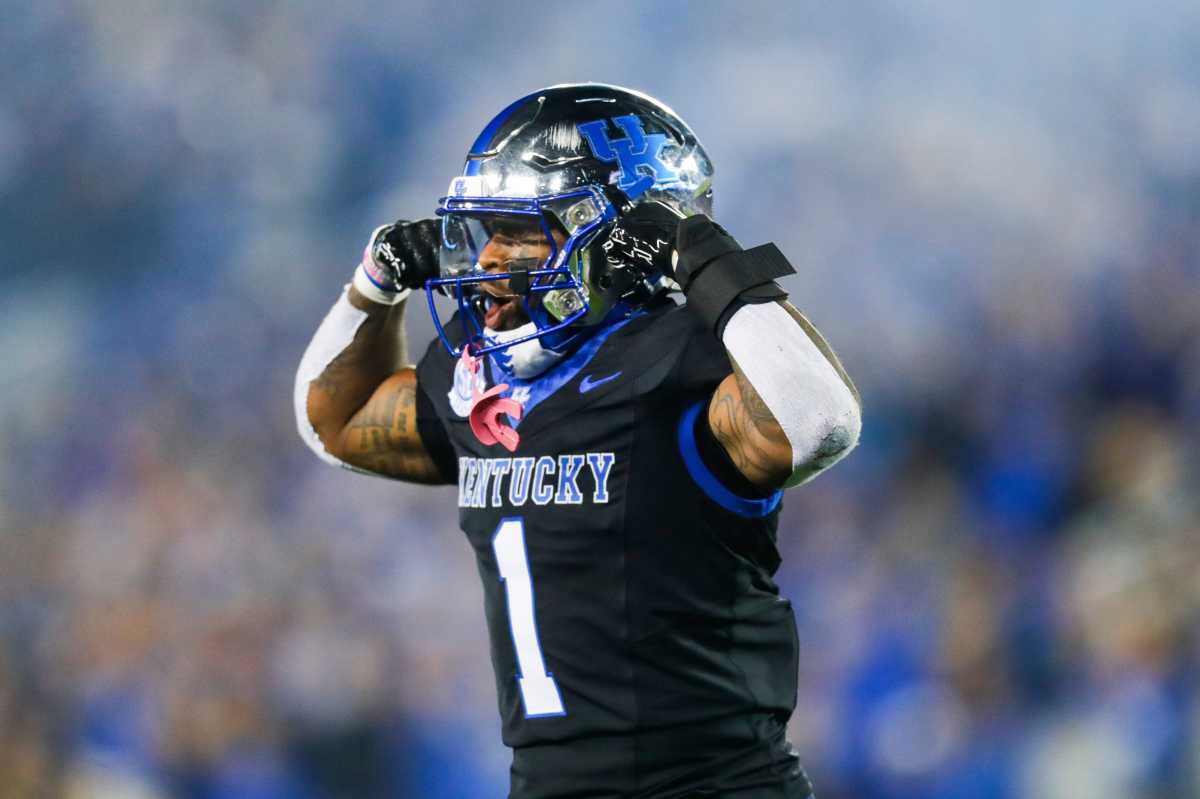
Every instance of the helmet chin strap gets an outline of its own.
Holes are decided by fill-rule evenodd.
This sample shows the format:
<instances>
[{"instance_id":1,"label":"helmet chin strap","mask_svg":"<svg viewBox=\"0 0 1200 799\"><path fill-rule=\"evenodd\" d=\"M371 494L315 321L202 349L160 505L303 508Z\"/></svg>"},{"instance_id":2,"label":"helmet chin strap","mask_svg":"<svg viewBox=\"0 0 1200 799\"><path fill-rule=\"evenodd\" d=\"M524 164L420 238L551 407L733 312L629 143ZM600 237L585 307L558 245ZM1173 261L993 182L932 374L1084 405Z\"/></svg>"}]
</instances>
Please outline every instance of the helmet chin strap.
<instances>
[{"instance_id":1,"label":"helmet chin strap","mask_svg":"<svg viewBox=\"0 0 1200 799\"><path fill-rule=\"evenodd\" d=\"M540 338L533 338L527 341L516 344L492 353L492 357L503 370L520 379L528 379L538 376L556 363L566 354L566 350L560 352L546 347ZM538 328L534 322L530 321L524 325L508 331L488 331L488 337L499 343L504 343L537 332Z\"/></svg>"}]
</instances>

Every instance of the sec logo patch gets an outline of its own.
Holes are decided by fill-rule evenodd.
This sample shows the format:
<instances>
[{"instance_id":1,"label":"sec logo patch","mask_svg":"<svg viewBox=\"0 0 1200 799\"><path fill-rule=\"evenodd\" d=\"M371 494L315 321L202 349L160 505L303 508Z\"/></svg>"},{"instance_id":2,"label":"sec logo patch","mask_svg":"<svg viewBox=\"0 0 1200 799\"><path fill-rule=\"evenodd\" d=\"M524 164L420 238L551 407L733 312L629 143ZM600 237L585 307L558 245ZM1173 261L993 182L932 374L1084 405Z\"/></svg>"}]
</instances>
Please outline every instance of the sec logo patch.
<instances>
[{"instance_id":1,"label":"sec logo patch","mask_svg":"<svg viewBox=\"0 0 1200 799\"><path fill-rule=\"evenodd\" d=\"M487 389L487 383L482 366L473 377L463 361L459 360L455 366L453 386L447 394L452 410L461 417L467 417L472 405L474 393L472 389L472 377L475 388L480 394Z\"/></svg>"}]
</instances>

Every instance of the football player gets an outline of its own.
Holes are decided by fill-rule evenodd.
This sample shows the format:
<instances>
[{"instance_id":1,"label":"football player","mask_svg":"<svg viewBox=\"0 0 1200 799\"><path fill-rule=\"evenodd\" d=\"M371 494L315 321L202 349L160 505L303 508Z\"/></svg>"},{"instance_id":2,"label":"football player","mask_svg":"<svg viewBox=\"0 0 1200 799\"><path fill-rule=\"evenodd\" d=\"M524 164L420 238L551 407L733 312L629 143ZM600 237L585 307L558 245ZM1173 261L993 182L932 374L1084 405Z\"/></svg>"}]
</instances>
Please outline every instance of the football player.
<instances>
[{"instance_id":1,"label":"football player","mask_svg":"<svg viewBox=\"0 0 1200 799\"><path fill-rule=\"evenodd\" d=\"M375 230L350 283L322 322L301 361L294 405L301 435L320 458L352 469L423 484L457 483L461 525L474 550L481 576L504 740L513 750L511 798L590 797L805 799L812 791L784 732L796 702L797 644L793 611L771 578L781 563L775 541L782 489L804 483L854 447L860 430L860 397L832 350L774 281L794 271L774 244L744 249L712 219L712 164L691 129L668 107L638 92L601 84L555 86L516 100L485 126L437 209L437 218L391 224ZM423 288L439 334L415 367L409 364L401 322L409 292ZM457 309L448 320L438 319L434 293L451 296Z\"/></svg>"}]
</instances>

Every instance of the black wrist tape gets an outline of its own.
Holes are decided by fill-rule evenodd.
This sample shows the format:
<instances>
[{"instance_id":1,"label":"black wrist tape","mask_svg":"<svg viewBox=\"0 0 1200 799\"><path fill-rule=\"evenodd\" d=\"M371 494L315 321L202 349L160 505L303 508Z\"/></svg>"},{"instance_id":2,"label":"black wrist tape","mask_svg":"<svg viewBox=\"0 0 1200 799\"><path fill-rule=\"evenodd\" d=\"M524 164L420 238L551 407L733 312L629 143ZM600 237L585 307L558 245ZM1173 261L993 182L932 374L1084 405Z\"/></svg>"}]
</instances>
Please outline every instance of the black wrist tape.
<instances>
[{"instance_id":1,"label":"black wrist tape","mask_svg":"<svg viewBox=\"0 0 1200 799\"><path fill-rule=\"evenodd\" d=\"M725 325L736 310L746 304L762 303L786 298L787 294L774 280L796 272L773 242L749 249L729 252L712 260L694 275L684 290L688 306L701 317L720 340Z\"/></svg>"}]
</instances>

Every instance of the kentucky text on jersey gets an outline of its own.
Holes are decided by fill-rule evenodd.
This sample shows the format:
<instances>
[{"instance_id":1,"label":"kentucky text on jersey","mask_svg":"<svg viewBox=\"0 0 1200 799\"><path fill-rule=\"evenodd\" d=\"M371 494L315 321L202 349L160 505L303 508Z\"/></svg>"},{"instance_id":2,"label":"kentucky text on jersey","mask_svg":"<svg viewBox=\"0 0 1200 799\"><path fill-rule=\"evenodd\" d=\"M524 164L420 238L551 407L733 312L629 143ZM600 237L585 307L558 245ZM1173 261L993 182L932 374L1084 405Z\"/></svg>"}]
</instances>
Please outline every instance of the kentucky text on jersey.
<instances>
[{"instance_id":1,"label":"kentucky text on jersey","mask_svg":"<svg viewBox=\"0 0 1200 799\"><path fill-rule=\"evenodd\" d=\"M459 457L458 507L475 508L498 507L521 507L530 502L535 505L579 505L585 502L585 494L578 484L584 473L590 474L592 488L588 497L593 504L605 504L609 502L608 479L615 459L613 452L588 452L554 456L489 458Z\"/></svg>"}]
</instances>

